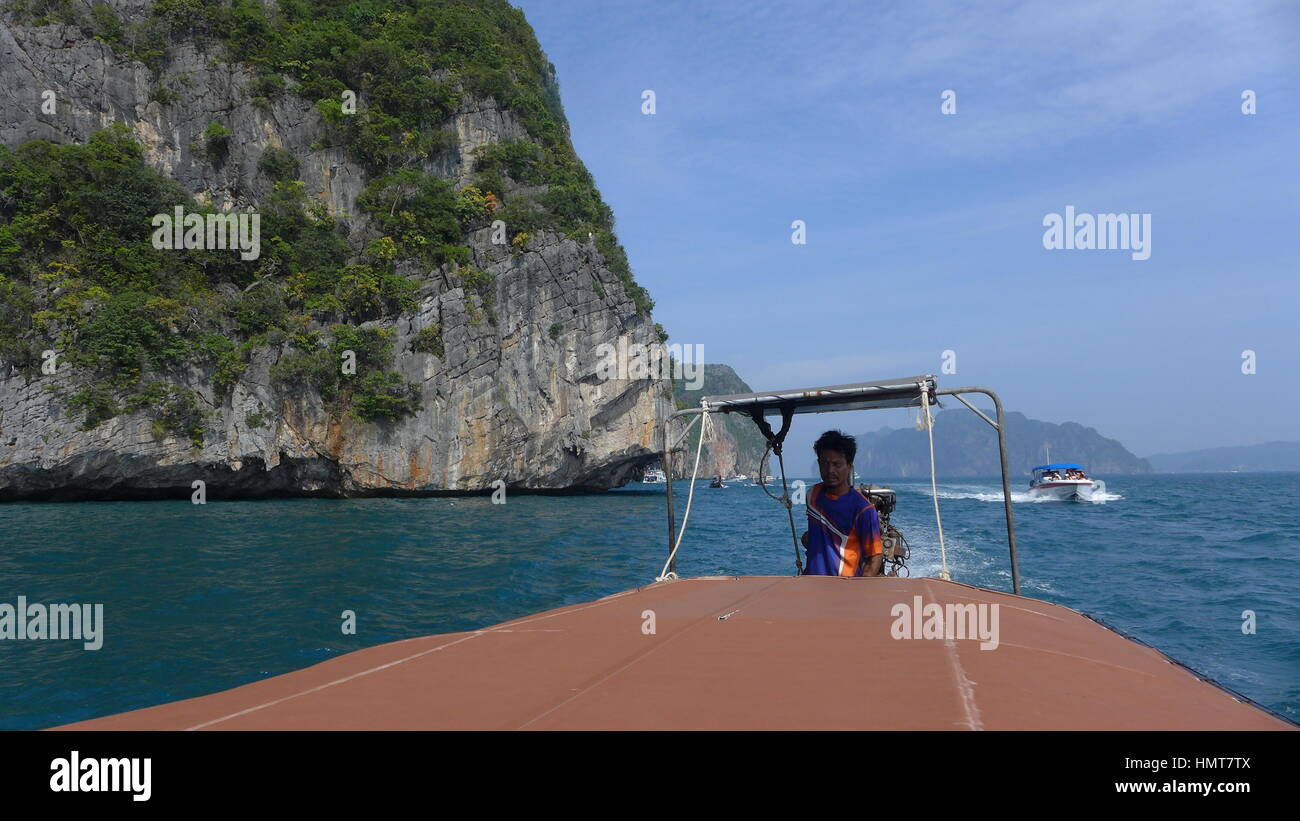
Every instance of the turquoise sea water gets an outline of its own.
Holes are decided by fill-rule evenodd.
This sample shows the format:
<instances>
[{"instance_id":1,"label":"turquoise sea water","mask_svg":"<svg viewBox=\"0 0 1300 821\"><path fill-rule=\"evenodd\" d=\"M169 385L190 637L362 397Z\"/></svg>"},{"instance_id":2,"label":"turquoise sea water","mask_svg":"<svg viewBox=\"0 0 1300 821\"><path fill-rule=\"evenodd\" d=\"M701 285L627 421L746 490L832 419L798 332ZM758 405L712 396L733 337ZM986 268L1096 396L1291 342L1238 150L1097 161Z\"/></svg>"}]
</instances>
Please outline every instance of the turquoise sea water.
<instances>
[{"instance_id":1,"label":"turquoise sea water","mask_svg":"<svg viewBox=\"0 0 1300 821\"><path fill-rule=\"evenodd\" d=\"M310 665L340 653L403 638L479 627L649 583L660 572L666 553L664 485L636 485L606 494L583 496L510 496L503 506L482 498L257 501L192 505L187 501L0 505L0 601L103 603L106 638L97 652L70 641L0 640L0 729L40 728L217 691ZM1023 593L1096 616L1294 721L1300 719L1300 474L1109 476L1106 503L1034 502L1015 491ZM712 490L700 481L678 565L681 575L793 573L794 565L788 525L781 507L753 486ZM991 479L942 481L939 488L950 568L956 580L1001 590L1011 589L999 484ZM894 519L913 547L912 575L937 575L940 565L928 481L896 480L900 503ZM357 635L341 634L342 611L356 611ZM1256 612L1256 634L1242 634L1242 612ZM688 483L674 485L680 518Z\"/></svg>"}]
</instances>

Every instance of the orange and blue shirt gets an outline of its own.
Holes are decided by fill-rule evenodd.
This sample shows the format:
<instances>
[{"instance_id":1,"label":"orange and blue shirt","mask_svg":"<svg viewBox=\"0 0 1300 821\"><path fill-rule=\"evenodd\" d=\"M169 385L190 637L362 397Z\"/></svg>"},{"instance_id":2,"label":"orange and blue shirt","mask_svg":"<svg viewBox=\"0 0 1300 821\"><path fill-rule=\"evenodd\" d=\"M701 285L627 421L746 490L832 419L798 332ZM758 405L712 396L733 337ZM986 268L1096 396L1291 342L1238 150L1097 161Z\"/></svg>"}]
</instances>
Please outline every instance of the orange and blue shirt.
<instances>
[{"instance_id":1,"label":"orange and blue shirt","mask_svg":"<svg viewBox=\"0 0 1300 821\"><path fill-rule=\"evenodd\" d=\"M863 575L872 556L883 553L879 515L873 505L856 487L839 496L835 496L826 491L822 483L817 483L810 490L807 501L808 531L807 562L806 575L857 576Z\"/></svg>"}]
</instances>

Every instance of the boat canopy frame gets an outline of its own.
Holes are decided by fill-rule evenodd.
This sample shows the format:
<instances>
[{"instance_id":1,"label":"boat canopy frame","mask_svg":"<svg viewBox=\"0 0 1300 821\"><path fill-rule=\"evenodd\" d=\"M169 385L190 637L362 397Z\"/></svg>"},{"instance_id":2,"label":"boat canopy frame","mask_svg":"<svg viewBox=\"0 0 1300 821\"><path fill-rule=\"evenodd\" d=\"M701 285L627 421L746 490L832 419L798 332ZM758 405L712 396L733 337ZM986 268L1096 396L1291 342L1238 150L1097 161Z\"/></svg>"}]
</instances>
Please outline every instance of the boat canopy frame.
<instances>
[{"instance_id":1,"label":"boat canopy frame","mask_svg":"<svg viewBox=\"0 0 1300 821\"><path fill-rule=\"evenodd\" d=\"M684 431L675 444L670 437L673 420L694 416L704 420L712 413L741 413L751 417L766 439L770 450L781 459L781 448L795 414L915 407L927 408L939 405L939 396L953 396L997 431L1005 516L1013 593L1020 595L1020 587L1016 535L1009 479L1005 416L1002 402L995 392L983 385L940 389L933 374L895 379L820 387L702 397L699 407L679 409L669 414L663 426L663 469L665 473L669 553L667 571L675 575L676 550L679 545L674 512L672 452L690 430ZM993 400L996 419L992 419L965 398L964 394L983 394ZM782 459L781 474L785 504L794 531ZM782 422L779 431L772 432L767 416L778 416ZM798 546L796 542L796 562L799 567ZM705 434L702 421L700 435Z\"/></svg>"}]
</instances>

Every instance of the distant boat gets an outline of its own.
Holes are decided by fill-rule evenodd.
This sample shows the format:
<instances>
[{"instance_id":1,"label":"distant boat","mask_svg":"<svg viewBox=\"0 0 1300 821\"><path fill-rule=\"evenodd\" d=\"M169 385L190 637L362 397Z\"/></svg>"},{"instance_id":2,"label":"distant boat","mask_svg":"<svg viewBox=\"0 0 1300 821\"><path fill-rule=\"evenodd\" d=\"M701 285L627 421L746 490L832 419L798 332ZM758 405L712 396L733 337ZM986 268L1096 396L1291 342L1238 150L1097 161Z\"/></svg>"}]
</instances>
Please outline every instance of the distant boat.
<instances>
[{"instance_id":1,"label":"distant boat","mask_svg":"<svg viewBox=\"0 0 1300 821\"><path fill-rule=\"evenodd\" d=\"M712 488L725 488L728 486L724 484L721 476L717 476L714 480L711 481L709 487Z\"/></svg>"},{"instance_id":2,"label":"distant boat","mask_svg":"<svg viewBox=\"0 0 1300 821\"><path fill-rule=\"evenodd\" d=\"M646 483L666 483L666 477L663 469L653 468L646 471L642 481Z\"/></svg>"},{"instance_id":3,"label":"distant boat","mask_svg":"<svg viewBox=\"0 0 1300 821\"><path fill-rule=\"evenodd\" d=\"M1029 491L1032 497L1065 500L1091 501L1093 493L1097 487L1097 483L1086 475L1081 465L1071 463L1059 463L1039 466L1032 468L1033 477L1029 485Z\"/></svg>"}]
</instances>

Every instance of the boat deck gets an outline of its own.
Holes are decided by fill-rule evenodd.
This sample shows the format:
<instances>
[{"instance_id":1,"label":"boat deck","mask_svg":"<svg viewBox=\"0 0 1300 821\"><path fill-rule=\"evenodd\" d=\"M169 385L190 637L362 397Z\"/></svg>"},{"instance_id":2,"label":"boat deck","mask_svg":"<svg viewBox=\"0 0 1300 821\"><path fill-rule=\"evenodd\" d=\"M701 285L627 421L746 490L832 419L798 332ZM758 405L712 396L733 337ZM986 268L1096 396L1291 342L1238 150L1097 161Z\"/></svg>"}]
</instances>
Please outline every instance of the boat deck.
<instances>
[{"instance_id":1,"label":"boat deck","mask_svg":"<svg viewBox=\"0 0 1300 821\"><path fill-rule=\"evenodd\" d=\"M223 692L73 724L58 729L134 730L227 729L932 729L1296 729L1293 725L1227 693L1151 649L1062 606L935 579L804 577L712 577L670 581L472 631L428 636L376 646ZM916 595L928 603L999 603L999 646L982 651L978 640L892 639L893 606L913 603ZM654 611L655 634L644 634L645 611Z\"/></svg>"}]
</instances>

